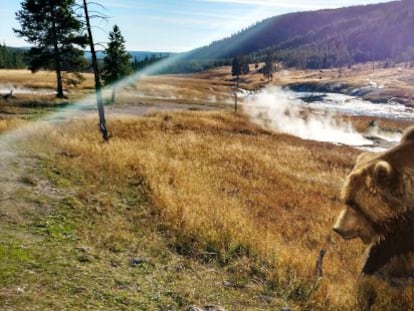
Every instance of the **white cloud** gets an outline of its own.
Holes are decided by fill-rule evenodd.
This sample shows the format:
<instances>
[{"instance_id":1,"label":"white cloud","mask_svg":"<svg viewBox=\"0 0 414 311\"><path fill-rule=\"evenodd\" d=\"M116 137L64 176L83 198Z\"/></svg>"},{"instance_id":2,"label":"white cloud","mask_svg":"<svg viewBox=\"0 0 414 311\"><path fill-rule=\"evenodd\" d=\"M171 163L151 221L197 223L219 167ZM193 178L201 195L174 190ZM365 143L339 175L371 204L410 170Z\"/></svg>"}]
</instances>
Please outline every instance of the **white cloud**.
<instances>
[{"instance_id":1,"label":"white cloud","mask_svg":"<svg viewBox=\"0 0 414 311\"><path fill-rule=\"evenodd\" d=\"M128 1L124 1L108 0L102 0L98 3L101 5L107 8L112 8L129 9L133 9L142 8L142 5L136 3L132 3Z\"/></svg>"}]
</instances>

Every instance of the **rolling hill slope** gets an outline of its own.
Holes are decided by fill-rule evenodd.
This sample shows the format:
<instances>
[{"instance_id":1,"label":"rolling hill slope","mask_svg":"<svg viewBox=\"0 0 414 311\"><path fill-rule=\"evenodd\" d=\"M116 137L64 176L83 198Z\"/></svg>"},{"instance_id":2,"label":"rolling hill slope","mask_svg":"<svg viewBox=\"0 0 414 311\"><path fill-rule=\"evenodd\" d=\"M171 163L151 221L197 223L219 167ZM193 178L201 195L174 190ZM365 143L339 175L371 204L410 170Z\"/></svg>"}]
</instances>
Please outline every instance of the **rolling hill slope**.
<instances>
[{"instance_id":1,"label":"rolling hill slope","mask_svg":"<svg viewBox=\"0 0 414 311\"><path fill-rule=\"evenodd\" d=\"M262 21L253 26L230 37L214 42L207 46L189 52L189 58L196 59L216 59L229 58L239 55L250 55L261 58L265 50L271 48L276 51L276 57L292 66L302 66L314 68L321 68L374 60L409 61L414 60L414 0L404 0L372 5L358 6L336 9L294 13L273 17Z\"/></svg>"}]
</instances>

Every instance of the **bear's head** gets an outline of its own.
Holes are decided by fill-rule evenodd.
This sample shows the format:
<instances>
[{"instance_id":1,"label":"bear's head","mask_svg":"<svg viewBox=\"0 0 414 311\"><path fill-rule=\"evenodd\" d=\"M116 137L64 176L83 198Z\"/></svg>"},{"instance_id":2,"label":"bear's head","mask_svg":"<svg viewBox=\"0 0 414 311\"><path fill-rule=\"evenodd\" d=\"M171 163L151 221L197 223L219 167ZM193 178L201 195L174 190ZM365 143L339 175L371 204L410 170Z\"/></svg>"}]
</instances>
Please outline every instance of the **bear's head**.
<instances>
[{"instance_id":1,"label":"bear's head","mask_svg":"<svg viewBox=\"0 0 414 311\"><path fill-rule=\"evenodd\" d=\"M368 244L391 232L403 219L408 212L414 212L414 127L410 127L404 134L399 145L381 154L373 154L365 153L359 156L352 171L345 181L342 192L342 199L345 206L332 229L345 239L361 238L364 243Z\"/></svg>"}]
</instances>

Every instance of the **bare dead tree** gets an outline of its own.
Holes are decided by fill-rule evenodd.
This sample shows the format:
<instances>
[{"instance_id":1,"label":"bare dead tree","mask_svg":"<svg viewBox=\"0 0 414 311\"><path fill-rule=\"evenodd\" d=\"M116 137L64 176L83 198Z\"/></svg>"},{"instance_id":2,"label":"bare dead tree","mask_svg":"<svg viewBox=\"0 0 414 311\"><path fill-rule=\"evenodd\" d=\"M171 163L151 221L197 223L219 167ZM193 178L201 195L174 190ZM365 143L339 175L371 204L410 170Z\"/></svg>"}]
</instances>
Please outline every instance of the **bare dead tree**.
<instances>
[{"instance_id":1,"label":"bare dead tree","mask_svg":"<svg viewBox=\"0 0 414 311\"><path fill-rule=\"evenodd\" d=\"M95 83L96 97L99 116L99 125L104 141L109 141L109 136L108 131L106 125L105 113L104 109L102 91L102 85L100 79L100 75L99 71L98 64L93 36L91 26L87 0L83 0L83 7L85 16L86 28L88 35L89 42L91 53L92 61L92 65L94 73Z\"/></svg>"},{"instance_id":2,"label":"bare dead tree","mask_svg":"<svg viewBox=\"0 0 414 311\"><path fill-rule=\"evenodd\" d=\"M234 91L235 105L234 109L235 107L235 113L237 113L238 109L238 92L237 94L239 87L239 77L237 77L236 80L235 88Z\"/></svg>"}]
</instances>

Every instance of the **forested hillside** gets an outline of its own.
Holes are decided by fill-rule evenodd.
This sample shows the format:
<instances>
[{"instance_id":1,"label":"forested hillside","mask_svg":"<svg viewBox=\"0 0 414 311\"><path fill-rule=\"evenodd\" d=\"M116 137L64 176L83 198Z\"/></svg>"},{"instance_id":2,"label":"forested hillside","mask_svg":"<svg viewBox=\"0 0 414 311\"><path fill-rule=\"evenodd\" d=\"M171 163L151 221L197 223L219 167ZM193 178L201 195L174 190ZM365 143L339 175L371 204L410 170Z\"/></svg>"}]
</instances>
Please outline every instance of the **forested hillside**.
<instances>
[{"instance_id":1,"label":"forested hillside","mask_svg":"<svg viewBox=\"0 0 414 311\"><path fill-rule=\"evenodd\" d=\"M354 63L374 60L407 61L414 61L414 0L403 0L379 4L350 7L346 8L295 13L272 17L232 36L195 50L189 54L191 59L218 59L229 58L241 55L251 55L253 59L263 60L264 50L271 48L275 50L275 56L288 65L315 68L349 65Z\"/></svg>"}]
</instances>

